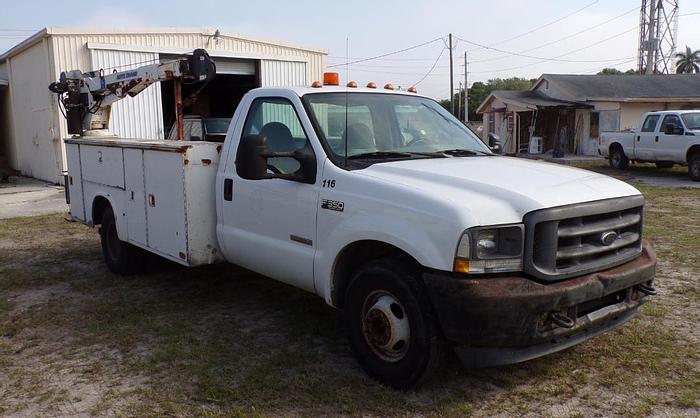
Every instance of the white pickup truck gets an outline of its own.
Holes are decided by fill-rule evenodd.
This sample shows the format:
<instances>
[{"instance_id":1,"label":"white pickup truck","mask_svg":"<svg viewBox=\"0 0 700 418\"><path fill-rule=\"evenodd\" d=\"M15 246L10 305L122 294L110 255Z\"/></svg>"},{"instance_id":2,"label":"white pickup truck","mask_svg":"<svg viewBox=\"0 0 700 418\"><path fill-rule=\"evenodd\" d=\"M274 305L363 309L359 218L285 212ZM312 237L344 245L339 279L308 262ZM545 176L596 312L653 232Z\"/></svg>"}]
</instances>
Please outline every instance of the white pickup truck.
<instances>
[{"instance_id":1,"label":"white pickup truck","mask_svg":"<svg viewBox=\"0 0 700 418\"><path fill-rule=\"evenodd\" d=\"M66 139L71 217L90 226L99 225L104 258L109 269L117 274L137 273L145 250L190 267L226 261L314 293L345 314L351 347L367 373L393 387L411 387L427 379L442 363L451 347L466 366L481 367L516 363L564 349L627 322L654 290L656 257L650 245L642 239L643 197L633 186L603 175L558 165L496 155L437 102L414 93L380 89L318 85L314 87L260 88L247 93L236 110L223 143L84 137Z\"/></svg>"},{"instance_id":2,"label":"white pickup truck","mask_svg":"<svg viewBox=\"0 0 700 418\"><path fill-rule=\"evenodd\" d=\"M658 168L669 168L676 164L688 165L689 176L696 181L700 181L700 110L677 110L673 111L659 111L646 113L640 121L639 129L626 132L619 132L601 133L599 141L599 153L609 159L611 167L618 169L627 169L629 162L655 162Z\"/></svg>"}]
</instances>

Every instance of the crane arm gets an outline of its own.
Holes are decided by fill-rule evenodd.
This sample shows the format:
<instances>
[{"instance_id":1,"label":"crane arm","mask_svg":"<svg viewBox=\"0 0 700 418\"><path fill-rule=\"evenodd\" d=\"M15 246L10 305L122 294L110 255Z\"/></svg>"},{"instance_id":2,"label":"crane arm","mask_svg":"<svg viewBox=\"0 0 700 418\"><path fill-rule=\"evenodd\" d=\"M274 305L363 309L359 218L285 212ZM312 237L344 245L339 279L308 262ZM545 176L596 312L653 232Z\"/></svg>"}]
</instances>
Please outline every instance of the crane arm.
<instances>
[{"instance_id":1,"label":"crane arm","mask_svg":"<svg viewBox=\"0 0 700 418\"><path fill-rule=\"evenodd\" d=\"M145 65L134 69L106 74L101 70L84 73L79 70L62 72L58 82L51 83L48 89L57 94L65 110L65 114L68 124L68 133L73 135L98 134L104 135L108 128L112 104L128 96L134 97L151 85L161 81L178 79L193 82L209 82L215 74L215 65L205 50L197 49L189 56L184 56L168 62Z\"/></svg>"}]
</instances>

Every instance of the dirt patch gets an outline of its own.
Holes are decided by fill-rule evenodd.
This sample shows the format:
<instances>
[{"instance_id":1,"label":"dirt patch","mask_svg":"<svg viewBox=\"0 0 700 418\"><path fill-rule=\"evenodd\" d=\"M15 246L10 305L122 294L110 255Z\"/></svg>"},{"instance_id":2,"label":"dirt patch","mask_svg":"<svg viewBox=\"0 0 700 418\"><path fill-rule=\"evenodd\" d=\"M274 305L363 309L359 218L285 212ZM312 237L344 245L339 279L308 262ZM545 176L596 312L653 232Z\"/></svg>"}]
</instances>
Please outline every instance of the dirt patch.
<instances>
[{"instance_id":1,"label":"dirt patch","mask_svg":"<svg viewBox=\"0 0 700 418\"><path fill-rule=\"evenodd\" d=\"M96 230L53 216L0 220L0 413L15 416L69 415L276 416L342 415L385 416L611 416L698 416L700 405L700 346L697 325L700 321L699 245L697 238L700 192L641 187L647 196L646 233L660 252L657 285L661 293L642 309L641 315L619 329L563 352L515 366L468 371L453 361L444 373L419 391L401 392L385 388L365 376L349 351L340 315L316 297L228 264L188 270L165 262L153 262L148 273L128 278L114 277L103 266Z\"/></svg>"}]
</instances>

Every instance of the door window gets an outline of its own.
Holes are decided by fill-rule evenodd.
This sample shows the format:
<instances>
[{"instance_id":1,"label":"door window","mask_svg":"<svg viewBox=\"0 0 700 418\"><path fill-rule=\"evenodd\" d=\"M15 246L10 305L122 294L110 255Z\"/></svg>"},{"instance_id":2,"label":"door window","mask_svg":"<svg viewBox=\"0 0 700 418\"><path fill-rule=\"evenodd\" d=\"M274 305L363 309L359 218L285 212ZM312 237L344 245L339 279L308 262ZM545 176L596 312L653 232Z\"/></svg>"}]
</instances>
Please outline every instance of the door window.
<instances>
[{"instance_id":1,"label":"door window","mask_svg":"<svg viewBox=\"0 0 700 418\"><path fill-rule=\"evenodd\" d=\"M680 118L676 115L671 115L664 116L663 122L661 127L666 133L666 128L669 124L673 126L673 134L678 134L683 131L682 124Z\"/></svg>"},{"instance_id":2,"label":"door window","mask_svg":"<svg viewBox=\"0 0 700 418\"><path fill-rule=\"evenodd\" d=\"M243 131L242 137L249 135L261 135L267 138L268 149L272 152L292 152L300 149L308 144L308 138L302 126L299 117L290 101L280 98L261 98L255 100L251 106ZM268 169L275 174L293 173L300 169L300 163L295 159L288 157L268 158Z\"/></svg>"},{"instance_id":3,"label":"door window","mask_svg":"<svg viewBox=\"0 0 700 418\"><path fill-rule=\"evenodd\" d=\"M641 130L641 132L654 132L658 121L659 119L659 115L649 115L645 120Z\"/></svg>"}]
</instances>

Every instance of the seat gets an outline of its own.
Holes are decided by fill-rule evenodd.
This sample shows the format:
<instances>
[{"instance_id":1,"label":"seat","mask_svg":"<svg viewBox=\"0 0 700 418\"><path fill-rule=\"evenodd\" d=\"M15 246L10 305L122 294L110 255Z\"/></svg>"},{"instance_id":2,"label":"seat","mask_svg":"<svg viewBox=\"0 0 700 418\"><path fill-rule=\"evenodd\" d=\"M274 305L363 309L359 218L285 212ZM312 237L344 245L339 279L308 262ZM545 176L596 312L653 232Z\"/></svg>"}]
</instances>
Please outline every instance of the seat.
<instances>
[{"instance_id":1,"label":"seat","mask_svg":"<svg viewBox=\"0 0 700 418\"><path fill-rule=\"evenodd\" d=\"M368 151L377 150L372 131L368 126L362 123L353 123L348 126L343 134L339 146L341 153L344 153L344 148L347 140L348 150L359 150Z\"/></svg>"},{"instance_id":2,"label":"seat","mask_svg":"<svg viewBox=\"0 0 700 418\"><path fill-rule=\"evenodd\" d=\"M290 130L285 124L278 122L269 122L263 126L259 134L267 139L268 148L272 152L294 152L297 148ZM300 168L299 162L293 158L285 157L273 158L268 159L268 165L276 168L281 173L292 173L296 171Z\"/></svg>"}]
</instances>

